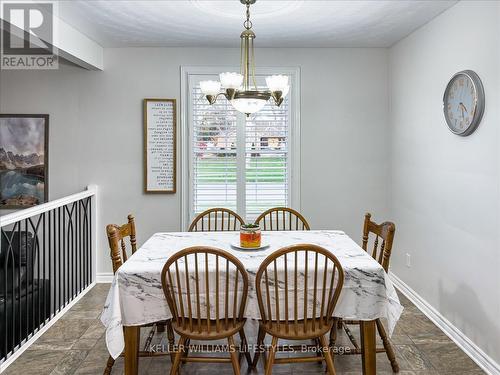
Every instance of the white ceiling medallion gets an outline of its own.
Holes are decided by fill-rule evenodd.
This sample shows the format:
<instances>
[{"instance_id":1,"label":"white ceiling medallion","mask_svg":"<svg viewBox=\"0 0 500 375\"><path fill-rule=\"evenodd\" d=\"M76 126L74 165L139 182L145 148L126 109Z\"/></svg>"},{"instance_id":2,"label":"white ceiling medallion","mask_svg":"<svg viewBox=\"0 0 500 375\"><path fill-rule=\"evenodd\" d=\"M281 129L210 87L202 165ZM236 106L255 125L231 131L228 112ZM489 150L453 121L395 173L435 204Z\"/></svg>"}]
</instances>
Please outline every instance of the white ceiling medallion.
<instances>
[{"instance_id":1,"label":"white ceiling medallion","mask_svg":"<svg viewBox=\"0 0 500 375\"><path fill-rule=\"evenodd\" d=\"M226 72L219 75L220 81L201 81L200 86L201 90L206 97L210 104L214 104L220 95L225 96L236 110L249 115L262 109L269 99L273 98L275 105L280 106L284 98L289 92L288 76L282 75L274 75L266 77L266 82L268 90L259 90L257 86L255 77L254 44L255 34L252 30L252 23L250 20L250 5L254 4L257 0L239 0L242 4L246 5L246 19L244 23L245 30L240 34L241 42L241 62L240 73L232 72ZM225 91L221 92L221 86Z\"/></svg>"}]
</instances>

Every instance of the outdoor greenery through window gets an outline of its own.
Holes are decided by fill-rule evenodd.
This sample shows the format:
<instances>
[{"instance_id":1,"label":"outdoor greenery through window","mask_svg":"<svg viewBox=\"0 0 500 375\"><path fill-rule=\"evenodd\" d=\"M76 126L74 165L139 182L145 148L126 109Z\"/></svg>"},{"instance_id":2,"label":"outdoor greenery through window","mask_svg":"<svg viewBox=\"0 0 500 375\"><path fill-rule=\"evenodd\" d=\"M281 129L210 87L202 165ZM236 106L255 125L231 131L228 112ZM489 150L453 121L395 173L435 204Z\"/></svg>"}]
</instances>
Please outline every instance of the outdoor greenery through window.
<instances>
[{"instance_id":1,"label":"outdoor greenery through window","mask_svg":"<svg viewBox=\"0 0 500 375\"><path fill-rule=\"evenodd\" d=\"M211 207L225 207L236 211L248 221L254 220L260 213L269 208L279 206L288 206L290 198L289 189L289 125L289 104L288 96L280 107L268 104L260 111L248 117L236 111L225 98L219 98L214 105L209 106L198 85L191 87L192 110L190 187L191 191L191 217Z\"/></svg>"}]
</instances>

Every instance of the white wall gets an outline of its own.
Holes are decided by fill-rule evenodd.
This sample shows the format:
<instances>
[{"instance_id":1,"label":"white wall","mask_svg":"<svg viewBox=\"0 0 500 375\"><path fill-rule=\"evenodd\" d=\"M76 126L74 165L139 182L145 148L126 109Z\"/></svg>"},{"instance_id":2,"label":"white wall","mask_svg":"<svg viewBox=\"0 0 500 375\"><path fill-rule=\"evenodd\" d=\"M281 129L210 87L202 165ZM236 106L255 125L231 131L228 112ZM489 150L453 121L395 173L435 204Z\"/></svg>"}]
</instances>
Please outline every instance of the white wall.
<instances>
[{"instance_id":1,"label":"white wall","mask_svg":"<svg viewBox=\"0 0 500 375\"><path fill-rule=\"evenodd\" d=\"M104 232L104 224L124 221L128 212L133 212L137 218L140 244L154 232L180 230L180 195L144 195L143 187L142 99L147 97L180 98L180 65L239 65L239 49L167 48L139 48L135 49L105 49L105 69L101 72L89 72L74 66L64 65L56 72L0 71L0 112L5 113L46 113L50 114L49 184L50 200L83 189L87 184L94 183L100 187L100 255L98 259L98 272L110 272L111 268ZM314 228L336 228L345 230L354 238L360 237L363 214L368 209L381 218L387 216L388 139L387 49L258 49L255 53L259 66L299 66L301 70L301 141L302 147L301 174L302 211Z\"/></svg>"},{"instance_id":2,"label":"white wall","mask_svg":"<svg viewBox=\"0 0 500 375\"><path fill-rule=\"evenodd\" d=\"M500 137L499 130L500 56L500 2L463 1L459 3L390 49L391 132L392 153L390 215L397 224L395 250L401 255L393 257L392 270L397 275L496 361L500 363L500 271L499 229ZM447 129L442 110L442 96L447 83L453 74L463 69L472 69L478 73L484 85L486 97L486 108L482 122L476 132L468 137L457 137ZM405 266L405 253L411 254L411 269Z\"/></svg>"}]
</instances>

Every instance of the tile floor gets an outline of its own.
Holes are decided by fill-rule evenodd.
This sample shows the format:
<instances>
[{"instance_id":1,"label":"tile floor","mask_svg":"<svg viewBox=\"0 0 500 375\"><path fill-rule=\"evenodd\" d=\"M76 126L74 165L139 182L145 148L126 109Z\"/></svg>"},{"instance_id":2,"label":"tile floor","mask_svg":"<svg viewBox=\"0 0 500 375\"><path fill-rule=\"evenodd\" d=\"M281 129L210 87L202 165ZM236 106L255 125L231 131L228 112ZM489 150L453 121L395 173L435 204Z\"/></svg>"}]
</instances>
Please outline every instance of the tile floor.
<instances>
[{"instance_id":1,"label":"tile floor","mask_svg":"<svg viewBox=\"0 0 500 375\"><path fill-rule=\"evenodd\" d=\"M104 338L105 330L98 319L110 284L98 284L11 365L3 374L8 375L25 375L102 374L108 357ZM400 294L405 310L392 337L401 371L401 375L453 375L465 374L470 375L483 374L483 371L409 301ZM141 358L139 373L150 375L168 374L171 362L167 356L154 358ZM182 367L181 374L232 374L231 364L197 364L189 363ZM274 365L273 374L324 374L324 367L319 364L303 363L303 364ZM361 374L361 357L351 356L335 356L335 366L338 375L348 375ZM384 353L378 353L377 358L377 374L392 374L391 367ZM113 374L123 374L123 358L118 358L113 369ZM246 331L250 342L255 339L256 326L249 323ZM338 345L348 344L347 336L339 334ZM165 338L159 334L153 338L153 343L160 343ZM257 370L253 374L263 374L262 360ZM148 329L143 329L143 336L147 335ZM246 365L243 365L242 373L246 373Z\"/></svg>"}]
</instances>

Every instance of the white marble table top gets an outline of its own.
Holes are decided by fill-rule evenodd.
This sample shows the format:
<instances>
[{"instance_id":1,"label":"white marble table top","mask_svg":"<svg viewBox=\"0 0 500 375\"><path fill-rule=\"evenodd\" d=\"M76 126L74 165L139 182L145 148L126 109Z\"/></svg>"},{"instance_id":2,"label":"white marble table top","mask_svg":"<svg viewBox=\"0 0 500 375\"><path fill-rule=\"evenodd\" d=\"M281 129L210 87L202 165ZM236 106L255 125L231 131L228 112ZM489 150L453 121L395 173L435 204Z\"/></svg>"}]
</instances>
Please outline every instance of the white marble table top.
<instances>
[{"instance_id":1,"label":"white marble table top","mask_svg":"<svg viewBox=\"0 0 500 375\"><path fill-rule=\"evenodd\" d=\"M323 231L263 232L263 243L271 245L266 249L259 251L237 250L232 248L230 244L239 242L239 232L202 232L156 233L132 256L119 269L115 275L100 319L106 327L106 339L109 352L114 358L118 357L124 348L123 326L141 325L171 318L171 315L161 285L161 271L168 258L178 251L187 247L201 245L216 247L232 253L243 263L250 276L250 283L245 316L251 319L259 319L260 315L253 285L254 277L261 263L268 255L282 247L302 243L312 243L330 250L339 260L344 270L345 277L342 291L333 316L349 319L366 320L382 318L391 334L403 310L391 280L379 264L347 235L341 231Z\"/></svg>"}]
</instances>

